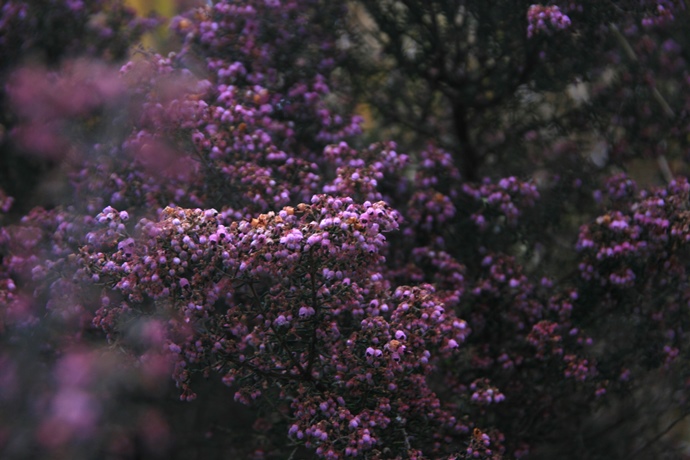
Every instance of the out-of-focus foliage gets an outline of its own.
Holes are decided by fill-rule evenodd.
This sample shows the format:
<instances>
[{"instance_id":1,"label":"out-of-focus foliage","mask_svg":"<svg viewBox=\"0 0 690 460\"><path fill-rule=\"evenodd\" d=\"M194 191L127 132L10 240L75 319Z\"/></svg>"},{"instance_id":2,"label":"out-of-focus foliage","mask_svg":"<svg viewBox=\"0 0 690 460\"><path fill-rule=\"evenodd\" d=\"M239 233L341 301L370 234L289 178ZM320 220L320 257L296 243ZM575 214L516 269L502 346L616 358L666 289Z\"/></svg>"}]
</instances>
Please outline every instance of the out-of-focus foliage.
<instances>
[{"instance_id":1,"label":"out-of-focus foliage","mask_svg":"<svg viewBox=\"0 0 690 460\"><path fill-rule=\"evenodd\" d=\"M687 64L682 51L688 42L684 27L688 13L683 2L554 2L551 7L511 2L437 1L355 1L350 3L349 32L344 41L351 50L353 77L358 95L378 112L381 125L414 144L422 144L431 138L452 152L468 179L508 173L528 174L541 167L551 168L568 160L571 150L600 167L610 162L621 166L632 156L684 156L687 133L677 132L685 123L685 98L675 96L687 93ZM635 152L626 147L632 143L638 146Z\"/></svg>"}]
</instances>

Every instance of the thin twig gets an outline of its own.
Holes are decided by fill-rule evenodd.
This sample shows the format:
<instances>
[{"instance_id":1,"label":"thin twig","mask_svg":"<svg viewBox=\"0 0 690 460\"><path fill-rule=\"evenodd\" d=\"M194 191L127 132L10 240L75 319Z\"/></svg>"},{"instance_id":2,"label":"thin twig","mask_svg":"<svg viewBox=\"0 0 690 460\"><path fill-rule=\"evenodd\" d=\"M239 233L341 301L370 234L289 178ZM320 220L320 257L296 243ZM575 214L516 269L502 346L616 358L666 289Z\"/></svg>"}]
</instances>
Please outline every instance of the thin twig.
<instances>
[{"instance_id":1,"label":"thin twig","mask_svg":"<svg viewBox=\"0 0 690 460\"><path fill-rule=\"evenodd\" d=\"M669 424L669 426L651 439L643 446L631 455L630 459L634 458L658 441L675 427L679 423L685 419L688 415L688 413L684 413L678 418Z\"/></svg>"},{"instance_id":2,"label":"thin twig","mask_svg":"<svg viewBox=\"0 0 690 460\"><path fill-rule=\"evenodd\" d=\"M631 45L615 24L611 23L610 22L609 27L630 60L635 64L639 64L639 60ZM660 106L665 116L670 119L674 119L676 116L674 111L658 89L655 83L651 83L650 85L653 97ZM668 184L673 180L673 175L665 156L662 154L657 157L657 161L661 173Z\"/></svg>"}]
</instances>

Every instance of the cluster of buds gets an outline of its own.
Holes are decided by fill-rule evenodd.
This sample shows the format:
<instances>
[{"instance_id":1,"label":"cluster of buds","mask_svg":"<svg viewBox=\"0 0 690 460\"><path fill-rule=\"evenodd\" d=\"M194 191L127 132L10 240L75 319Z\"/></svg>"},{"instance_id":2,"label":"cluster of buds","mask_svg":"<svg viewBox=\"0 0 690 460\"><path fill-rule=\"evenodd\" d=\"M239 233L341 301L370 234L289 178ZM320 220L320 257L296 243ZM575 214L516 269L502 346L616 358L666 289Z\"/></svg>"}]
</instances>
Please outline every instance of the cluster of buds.
<instances>
[{"instance_id":1,"label":"cluster of buds","mask_svg":"<svg viewBox=\"0 0 690 460\"><path fill-rule=\"evenodd\" d=\"M560 30L564 30L570 27L571 21L569 17L562 12L558 6L545 6L536 4L530 6L527 13L528 26L527 33L528 39L540 33L550 34L554 31Z\"/></svg>"}]
</instances>

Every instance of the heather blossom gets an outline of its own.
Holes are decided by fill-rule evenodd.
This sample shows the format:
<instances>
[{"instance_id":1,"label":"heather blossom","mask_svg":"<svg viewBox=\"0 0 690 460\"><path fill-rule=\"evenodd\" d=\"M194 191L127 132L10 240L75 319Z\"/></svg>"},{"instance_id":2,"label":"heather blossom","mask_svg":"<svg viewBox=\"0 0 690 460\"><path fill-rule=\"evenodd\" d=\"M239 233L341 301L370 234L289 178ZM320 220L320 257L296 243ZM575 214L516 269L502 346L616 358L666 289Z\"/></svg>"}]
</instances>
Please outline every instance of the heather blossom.
<instances>
[{"instance_id":1,"label":"heather blossom","mask_svg":"<svg viewBox=\"0 0 690 460\"><path fill-rule=\"evenodd\" d=\"M528 26L527 33L528 39L540 33L550 34L554 31L567 29L571 24L571 20L567 15L563 14L558 6L554 6L531 5L528 10L527 14Z\"/></svg>"}]
</instances>

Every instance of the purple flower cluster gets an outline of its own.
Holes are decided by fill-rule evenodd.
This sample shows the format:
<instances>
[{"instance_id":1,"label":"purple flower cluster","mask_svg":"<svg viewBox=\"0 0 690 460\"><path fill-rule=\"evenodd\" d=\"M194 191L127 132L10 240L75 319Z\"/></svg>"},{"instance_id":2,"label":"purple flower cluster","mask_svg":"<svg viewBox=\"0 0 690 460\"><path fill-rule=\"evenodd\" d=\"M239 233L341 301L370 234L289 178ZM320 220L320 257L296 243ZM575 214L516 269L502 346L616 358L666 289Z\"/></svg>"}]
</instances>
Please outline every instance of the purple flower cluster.
<instances>
[{"instance_id":1,"label":"purple flower cluster","mask_svg":"<svg viewBox=\"0 0 690 460\"><path fill-rule=\"evenodd\" d=\"M490 230L496 233L502 232L504 227L509 226L514 227L517 223L523 209L533 207L539 198L539 192L534 184L521 181L514 177L502 178L495 184L487 179L480 185L464 184L461 190L482 205L482 210L473 215L472 219L481 232ZM486 216L492 216L489 221Z\"/></svg>"},{"instance_id":2,"label":"purple flower cluster","mask_svg":"<svg viewBox=\"0 0 690 460\"><path fill-rule=\"evenodd\" d=\"M570 27L571 21L569 17L561 12L560 8L554 5L550 6L534 5L530 6L527 12L527 20L528 22L527 35L529 39L538 34L546 34L550 35L553 31L564 30Z\"/></svg>"},{"instance_id":3,"label":"purple flower cluster","mask_svg":"<svg viewBox=\"0 0 690 460\"><path fill-rule=\"evenodd\" d=\"M684 9L685 7L684 3L671 0L656 0L643 2L651 11L648 15L642 19L642 26L646 28L651 28L655 26L662 26L675 20L675 10L679 8Z\"/></svg>"},{"instance_id":4,"label":"purple flower cluster","mask_svg":"<svg viewBox=\"0 0 690 460\"><path fill-rule=\"evenodd\" d=\"M460 181L460 174L449 153L434 146L430 145L420 153L416 167L414 182L412 186L413 192L407 204L407 216L410 221L415 223L422 230L429 233L437 233L438 229L452 220L456 213L454 202L457 198Z\"/></svg>"},{"instance_id":5,"label":"purple flower cluster","mask_svg":"<svg viewBox=\"0 0 690 460\"><path fill-rule=\"evenodd\" d=\"M37 157L52 160L63 160L76 153L69 147L79 130L74 121L87 118L102 110L107 110L112 107L116 100L124 95L124 88L117 75L107 66L97 61L78 60L64 62L59 71L49 72L43 67L28 67L22 68L11 74L5 87L10 102L15 109L18 122L11 132L12 139L17 147Z\"/></svg>"},{"instance_id":6,"label":"purple flower cluster","mask_svg":"<svg viewBox=\"0 0 690 460\"><path fill-rule=\"evenodd\" d=\"M689 298L683 281L687 275L688 268L685 257L690 239L688 232L687 210L690 188L686 180L676 180L666 187L636 193L634 200L619 204L618 209L600 216L592 223L581 228L577 246L581 254L579 272L584 288L601 292L601 308L609 315L618 314L632 321L629 327L633 327L635 321L651 322L655 327L635 331L633 344L616 345L633 353L628 347L646 340L658 343L650 353L668 368L676 361L682 348L686 320L681 313ZM620 380L625 382L642 369L632 363L633 356L627 356L623 363L617 363ZM657 292L665 292L663 299L657 297ZM629 187L634 189L635 185L628 178ZM638 300L633 304L628 303L633 298Z\"/></svg>"},{"instance_id":7,"label":"purple flower cluster","mask_svg":"<svg viewBox=\"0 0 690 460\"><path fill-rule=\"evenodd\" d=\"M136 237L127 236L122 213L108 207L96 218L104 228L87 235L85 272L115 290L104 299L93 320L116 341L123 321L143 321L151 302L169 304L171 319L167 325L168 348L174 359L174 376L185 400L195 399L189 380L194 370L221 373L226 385L239 386L234 399L247 404L260 398L267 381L281 385L280 398L290 400L296 419L289 433L325 458L339 458L343 451L354 457L382 443L392 443L405 430L389 430L391 424L404 427L407 419L434 414L435 424L455 432L465 429L449 411L443 410L425 378L439 357L455 354L469 333L469 327L445 308L428 288L398 288L391 296L377 268L382 264L385 239L381 234L398 228L399 215L382 203L355 205L351 199L314 196L310 205L303 204L249 220L228 222L216 210L165 208L159 223L143 220L136 226ZM416 444L410 431L406 443ZM379 391L389 395L383 404Z\"/></svg>"}]
</instances>

